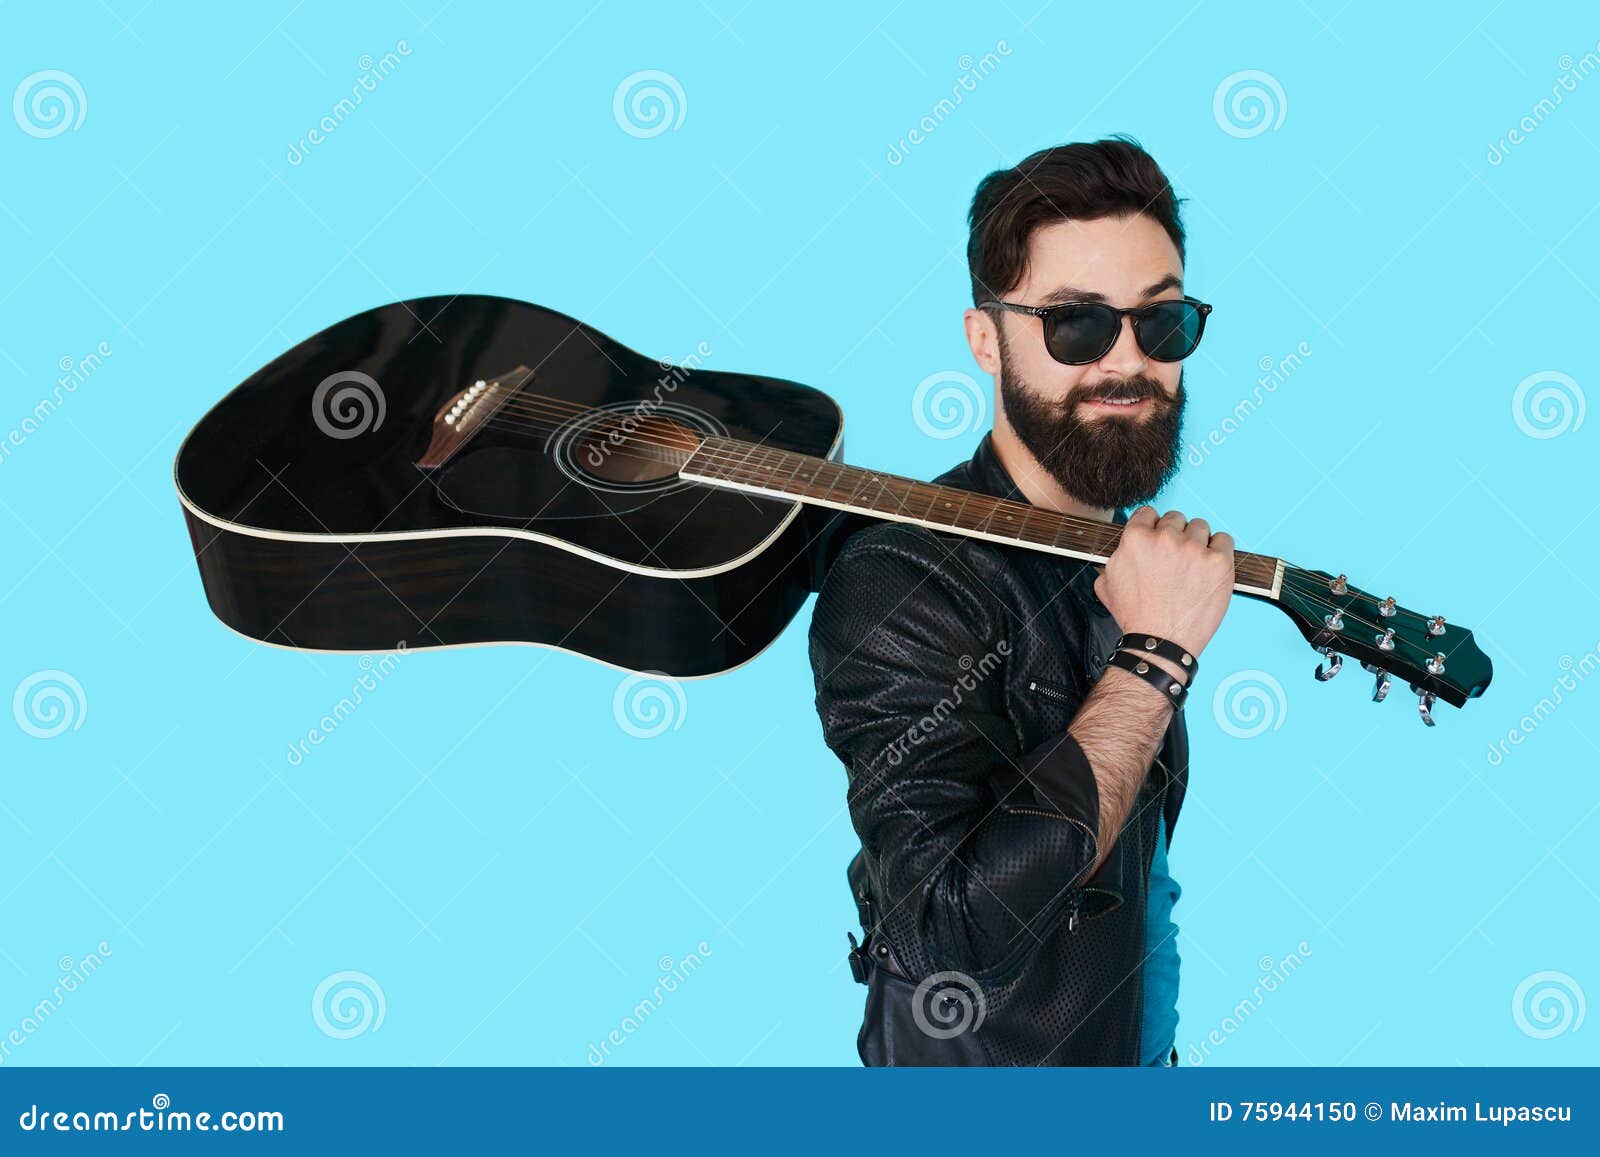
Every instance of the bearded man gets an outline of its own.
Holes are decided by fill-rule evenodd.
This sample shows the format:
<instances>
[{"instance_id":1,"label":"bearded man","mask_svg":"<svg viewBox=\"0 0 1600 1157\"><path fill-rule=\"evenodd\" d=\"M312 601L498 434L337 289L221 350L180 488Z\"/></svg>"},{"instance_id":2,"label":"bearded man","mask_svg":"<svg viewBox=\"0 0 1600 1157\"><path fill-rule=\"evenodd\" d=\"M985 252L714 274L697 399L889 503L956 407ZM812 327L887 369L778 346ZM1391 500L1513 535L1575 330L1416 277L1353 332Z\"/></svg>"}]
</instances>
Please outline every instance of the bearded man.
<instances>
[{"instance_id":1,"label":"bearded man","mask_svg":"<svg viewBox=\"0 0 1600 1157\"><path fill-rule=\"evenodd\" d=\"M1171 910L1180 893L1166 860L1188 777L1183 705L1201 653L1223 618L1234 586L1233 540L1200 520L1146 506L1176 471L1184 400L1182 363L1197 347L1211 306L1184 294L1185 242L1178 201L1160 167L1136 142L1122 137L1046 149L981 181L971 207L968 252L974 303L963 319L976 364L995 381L995 423L972 455L935 482L1122 526L1119 543L1105 565L905 522L877 523L845 536L822 580L808 641L824 738L849 773L848 807L862 847L847 873L866 934L850 961L867 994L857 1050L865 1064L1174 1064L1179 958Z\"/></svg>"}]
</instances>

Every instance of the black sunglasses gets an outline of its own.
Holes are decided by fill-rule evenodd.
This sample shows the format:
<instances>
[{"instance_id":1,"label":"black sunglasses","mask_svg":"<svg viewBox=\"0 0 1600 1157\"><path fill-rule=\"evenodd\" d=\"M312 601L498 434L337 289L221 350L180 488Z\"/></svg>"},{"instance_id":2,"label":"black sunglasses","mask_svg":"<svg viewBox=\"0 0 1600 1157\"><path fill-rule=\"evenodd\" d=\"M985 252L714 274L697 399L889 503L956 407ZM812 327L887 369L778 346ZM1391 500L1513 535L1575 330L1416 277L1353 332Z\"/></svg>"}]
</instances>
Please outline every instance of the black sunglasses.
<instances>
[{"instance_id":1,"label":"black sunglasses","mask_svg":"<svg viewBox=\"0 0 1600 1157\"><path fill-rule=\"evenodd\" d=\"M1136 343L1150 359L1161 362L1178 362L1191 355L1199 343L1212 306L1191 297L1155 303L1144 307L1121 309L1096 301L1069 301L1048 306L1031 306L995 300L983 304L1042 318L1046 349L1054 360L1069 365L1082 365L1096 362L1112 349L1120 334L1123 316L1131 317Z\"/></svg>"}]
</instances>

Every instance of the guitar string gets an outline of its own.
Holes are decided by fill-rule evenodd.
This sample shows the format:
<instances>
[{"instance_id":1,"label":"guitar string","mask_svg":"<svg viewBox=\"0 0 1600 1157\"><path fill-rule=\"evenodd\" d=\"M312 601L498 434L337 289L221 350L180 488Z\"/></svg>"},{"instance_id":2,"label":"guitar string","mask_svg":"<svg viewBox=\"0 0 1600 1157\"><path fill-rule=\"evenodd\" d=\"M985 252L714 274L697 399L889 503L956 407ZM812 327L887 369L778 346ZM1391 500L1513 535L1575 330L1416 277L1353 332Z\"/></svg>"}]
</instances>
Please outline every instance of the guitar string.
<instances>
[{"instance_id":1,"label":"guitar string","mask_svg":"<svg viewBox=\"0 0 1600 1157\"><path fill-rule=\"evenodd\" d=\"M1286 566L1284 586L1330 612L1338 610L1347 620L1374 630L1374 642L1387 629L1384 625L1363 616L1348 602L1341 606L1321 590L1321 581L1311 578L1309 572ZM613 446L612 452L638 457L656 458L665 462L694 456L678 446L657 442L648 437L636 436L631 441L662 448L666 453L651 454L648 450L631 454L626 448ZM1419 614L1397 606L1394 626L1397 630L1410 619L1417 625L1425 625L1427 620ZM491 419L490 423L498 428L517 430L529 428L547 429L528 422L508 423ZM727 463L734 459L731 455L708 451L707 457L716 457ZM1418 645L1396 634L1397 644ZM1418 646L1419 653L1435 654ZM904 480L910 485L920 485L916 480ZM560 427L547 428L552 432Z\"/></svg>"},{"instance_id":2,"label":"guitar string","mask_svg":"<svg viewBox=\"0 0 1600 1157\"><path fill-rule=\"evenodd\" d=\"M1283 588L1303 596L1318 608L1330 611L1339 609L1346 621L1371 628L1376 632L1373 642L1384 632L1384 626L1362 616L1348 603L1341 607L1324 593L1322 581L1311 577L1310 572L1286 564ZM610 452L621 456L647 459L681 466L693 453L662 443L649 443L664 448L666 452L631 451L624 446L614 446ZM491 417L484 425L519 433L535 430L553 434L561 429L562 425L542 426L527 422L507 423ZM1431 658L1436 653L1398 634L1393 637L1398 649L1400 645L1411 646L1420 654ZM1396 606L1396 627L1407 617L1424 626L1427 619L1418 613ZM707 456L723 459L725 465L733 460L733 455L707 451ZM1336 641L1350 636L1335 635L1328 645L1337 650ZM908 485L928 485L911 479L904 479ZM1026 545L1028 540L1018 538L1019 545ZM1050 515L1058 512L1043 511Z\"/></svg>"},{"instance_id":3,"label":"guitar string","mask_svg":"<svg viewBox=\"0 0 1600 1157\"><path fill-rule=\"evenodd\" d=\"M725 466L730 472L742 469L753 469L762 456L769 458L774 452L788 454L797 452L758 446L752 451L720 451L708 446L698 450L687 450L677 443L656 440L653 436L623 431L628 440L650 446L660 447L685 456L685 461L699 452L709 461ZM1109 524L1031 507L1030 513L1049 514L1064 527L1097 537L1107 535ZM596 412L596 408L577 406L557 400L558 407L520 408L515 413L551 419L566 413ZM525 427L543 433L553 433L559 426L553 428L541 422L528 421L506 422L501 419L501 428ZM1249 552L1238 552L1265 570L1269 561L1275 566L1276 560ZM910 487L934 485L913 479L900 479L896 476L884 476L885 487L892 481L902 481ZM862 469L817 458L819 462L845 471ZM608 430L607 422L595 422L586 429L597 431ZM831 493L839 490L838 485L824 481L824 485ZM507 408L502 406L491 414L491 421ZM614 421L609 427L615 431Z\"/></svg>"},{"instance_id":4,"label":"guitar string","mask_svg":"<svg viewBox=\"0 0 1600 1157\"><path fill-rule=\"evenodd\" d=\"M484 424L520 432L555 433L572 418L587 413L618 414L614 417L590 424L587 431L618 430L617 424L631 417L626 411L610 411L540 395L526 394L519 390L493 411ZM657 449L657 454L624 451L614 446L612 452L656 459L668 463L680 458L684 464L698 453L733 470L752 468L757 453L722 452L703 445L694 451L640 432L622 430L628 441ZM1283 586L1311 601L1318 608L1339 612L1348 620L1373 629L1380 636L1388 628L1359 614L1348 603L1342 608L1321 589L1324 584L1299 567L1286 566ZM1408 617L1425 626L1427 619L1419 613L1397 606L1395 627ZM499 416L507 412L527 418L564 419L553 426L530 420L509 421ZM1050 512L1070 525L1084 523L1103 534L1103 524ZM1412 646L1431 657L1435 654L1396 634L1396 643ZM910 486L929 485L913 479L905 479ZM1246 555L1254 559L1264 559L1268 556ZM757 448L770 454L772 448ZM830 491L838 488L825 482Z\"/></svg>"},{"instance_id":5,"label":"guitar string","mask_svg":"<svg viewBox=\"0 0 1600 1157\"><path fill-rule=\"evenodd\" d=\"M1371 642L1361 641L1362 646L1375 646L1378 638L1392 626L1397 631L1392 638L1397 650L1402 645L1413 647L1421 654L1431 659L1440 653L1436 648L1427 646L1399 634L1400 620L1407 615L1425 632L1429 619L1418 613L1397 605L1393 623L1388 626L1363 617L1348 606L1342 608L1324 594L1325 584L1318 582L1313 586L1290 582L1286 568L1284 588L1304 597L1320 609L1339 612L1345 621L1371 628L1376 634ZM1328 645L1338 651L1338 642L1351 637L1340 633L1334 633ZM1426 636L1429 640L1442 639L1442 636Z\"/></svg>"},{"instance_id":6,"label":"guitar string","mask_svg":"<svg viewBox=\"0 0 1600 1157\"><path fill-rule=\"evenodd\" d=\"M753 452L721 451L709 447L699 451L705 458L726 468L729 481L764 482L758 460L764 452L759 448ZM1055 520L1062 528L1093 536L1095 540L1088 545L1107 548L1101 552L1108 555L1115 545L1099 541L1108 536L1115 538L1117 534L1110 525L1095 520L1078 518L1037 507L1029 506L1023 513L1024 522L1029 516ZM634 455L664 461L680 460L680 465L697 454L678 445L659 442L647 436L629 435L628 441L666 448L672 457L645 452ZM841 484L824 480L814 473L809 487L813 493L825 492L824 496L840 502L849 502L860 489L859 483L848 495ZM891 475L879 475L883 487L894 496L897 482L904 488L933 488L937 485ZM549 426L523 421L508 423L490 418L489 425L520 432L529 429L547 433L555 432ZM763 448L768 460L773 453L792 454L841 470L858 471L862 469L777 448ZM1275 568L1277 559L1240 551L1240 561L1264 570ZM998 506L985 521L985 527L998 511ZM900 496L903 503L915 495L909 494ZM751 477L735 477L741 471L748 473ZM614 446L611 452L625 452ZM1053 538L1058 545L1060 536L1056 534ZM604 429L597 424L590 429ZM1029 541L1018 537L1019 542Z\"/></svg>"},{"instance_id":7,"label":"guitar string","mask_svg":"<svg viewBox=\"0 0 1600 1157\"><path fill-rule=\"evenodd\" d=\"M1307 598L1315 607L1339 613L1348 621L1373 629L1376 633L1371 643L1361 641L1363 647L1375 646L1378 638L1390 627L1363 617L1348 605L1342 606L1328 597L1327 584L1304 569L1286 564L1283 588ZM1421 644L1400 634L1398 629L1402 620L1408 617L1425 632L1430 618L1397 604L1392 626L1397 630L1392 640L1396 645L1395 656L1404 658L1399 651L1400 646L1409 646L1426 659L1434 659L1440 652L1434 646ZM1340 650L1339 643L1351 637L1336 632L1326 645L1336 651ZM1442 637L1428 635L1429 644Z\"/></svg>"},{"instance_id":8,"label":"guitar string","mask_svg":"<svg viewBox=\"0 0 1600 1157\"><path fill-rule=\"evenodd\" d=\"M616 420L626 420L627 414L616 411L607 411L543 395L531 394L519 389L512 394L505 404L493 411L490 417L495 417L509 409L514 413L529 417L552 419L558 415L575 416L585 413L617 414L618 418L611 421L593 423L588 429L599 430L614 427ZM757 453L724 452L707 447L701 450L707 458L735 469L753 464ZM672 453L693 457L697 451L687 451L673 442L659 441L647 434L623 431L630 441L661 448ZM1066 525L1097 534L1105 533L1106 525L1095 520L1077 518L1057 512L1051 512ZM547 433L555 432L541 423L531 422L502 422L502 428L524 425ZM1250 559L1277 562L1267 556L1255 555L1250 552L1238 552ZM908 485L931 485L907 478ZM759 448L758 452L763 452L770 456L771 448ZM825 460L819 460L831 465L838 465Z\"/></svg>"},{"instance_id":9,"label":"guitar string","mask_svg":"<svg viewBox=\"0 0 1600 1157\"><path fill-rule=\"evenodd\" d=\"M531 407L517 407L513 412L526 416L552 419L559 415L579 415L585 412L610 413L599 409L557 399L546 399L554 405L540 406L536 400ZM771 454L772 449L782 453L795 453L776 448L762 448L755 453L740 454L736 451L720 451L706 447L703 451L706 458L726 466L733 470L753 465L759 453ZM1054 512L1047 512L1055 517L1062 525L1090 535L1101 536L1106 535L1108 524ZM692 457L696 453L671 442L658 441L652 436L632 433L627 435L630 440ZM1266 556L1242 551L1238 553L1248 562L1269 570L1268 562L1275 566L1277 559ZM548 434L555 431L539 422L519 422L507 423L502 420L502 427L522 425ZM913 486L928 486L932 484L906 478L906 484ZM587 428L593 430L605 430L608 423L597 422ZM861 469L823 460L818 460L843 469ZM490 415L496 417L510 406L509 401ZM522 395L530 400L543 399L543 395ZM832 484L826 484L831 491L838 488Z\"/></svg>"},{"instance_id":10,"label":"guitar string","mask_svg":"<svg viewBox=\"0 0 1600 1157\"><path fill-rule=\"evenodd\" d=\"M1322 584L1300 568L1289 567L1286 563L1285 587L1311 601L1318 607L1330 611L1338 610L1347 620L1374 629L1374 641L1386 629L1385 625L1364 617L1348 602L1341 606L1320 589ZM651 454L648 450L628 456L648 457L670 462L693 454L675 445L660 443L648 437L636 436L631 441L664 448L666 453ZM1426 625L1426 617L1397 606L1394 626L1398 628L1412 619L1416 625ZM527 422L508 423L501 421L490 421L496 427L520 431L529 428L553 431L559 427L548 428ZM732 462L736 456L707 450L707 456L717 458L726 463ZM1435 652L1426 651L1397 633L1396 642L1418 647L1418 651L1432 656ZM625 448L613 446L613 453L630 454ZM915 480L904 480L909 486L922 485Z\"/></svg>"}]
</instances>

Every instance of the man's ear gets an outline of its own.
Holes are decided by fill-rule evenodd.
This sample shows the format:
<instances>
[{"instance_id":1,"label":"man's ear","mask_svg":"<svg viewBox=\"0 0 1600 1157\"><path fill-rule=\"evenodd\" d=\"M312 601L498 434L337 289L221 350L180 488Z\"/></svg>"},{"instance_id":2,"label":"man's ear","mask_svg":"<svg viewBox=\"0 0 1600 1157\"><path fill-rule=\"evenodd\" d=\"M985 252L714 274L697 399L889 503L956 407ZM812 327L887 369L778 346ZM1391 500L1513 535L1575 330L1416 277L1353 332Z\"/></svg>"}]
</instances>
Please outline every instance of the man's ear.
<instances>
[{"instance_id":1,"label":"man's ear","mask_svg":"<svg viewBox=\"0 0 1600 1157\"><path fill-rule=\"evenodd\" d=\"M999 339L997 320L991 311L969 307L963 314L965 333L974 359L983 372L990 375L996 375L1000 372Z\"/></svg>"}]
</instances>

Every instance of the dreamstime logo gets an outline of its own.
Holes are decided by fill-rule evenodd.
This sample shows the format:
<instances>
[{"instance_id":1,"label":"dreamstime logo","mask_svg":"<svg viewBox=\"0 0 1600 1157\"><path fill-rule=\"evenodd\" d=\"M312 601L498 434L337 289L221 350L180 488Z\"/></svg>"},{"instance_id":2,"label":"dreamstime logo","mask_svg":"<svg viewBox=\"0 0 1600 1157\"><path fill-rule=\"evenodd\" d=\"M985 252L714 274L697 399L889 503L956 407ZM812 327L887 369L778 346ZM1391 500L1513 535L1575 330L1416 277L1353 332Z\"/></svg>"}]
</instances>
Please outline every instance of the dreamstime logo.
<instances>
[{"instance_id":1,"label":"dreamstime logo","mask_svg":"<svg viewBox=\"0 0 1600 1157\"><path fill-rule=\"evenodd\" d=\"M1580 1030L1586 1014L1586 1000L1582 988L1574 978L1560 971L1541 971L1529 975L1517 987L1511 999L1512 1018L1518 1029L1533 1039L1549 1039Z\"/></svg>"},{"instance_id":2,"label":"dreamstime logo","mask_svg":"<svg viewBox=\"0 0 1600 1157\"><path fill-rule=\"evenodd\" d=\"M16 688L13 698L13 713L16 723L27 734L38 739L52 739L70 730L79 731L86 720L87 700L81 684L68 672L47 668L28 676Z\"/></svg>"},{"instance_id":3,"label":"dreamstime logo","mask_svg":"<svg viewBox=\"0 0 1600 1157\"><path fill-rule=\"evenodd\" d=\"M347 440L380 428L386 414L386 397L375 379L361 371L343 371L326 377L314 391L312 402L313 420L323 433L335 439Z\"/></svg>"},{"instance_id":4,"label":"dreamstime logo","mask_svg":"<svg viewBox=\"0 0 1600 1157\"><path fill-rule=\"evenodd\" d=\"M4 462L48 421L64 404L67 397L71 395L112 356L112 349L108 342L100 341L92 351L81 358L65 355L58 359L57 366L60 374L51 393L40 398L29 414L25 415L17 425L0 439L0 465Z\"/></svg>"},{"instance_id":5,"label":"dreamstime logo","mask_svg":"<svg viewBox=\"0 0 1600 1157\"><path fill-rule=\"evenodd\" d=\"M1190 441L1184 459L1189 465L1197 467L1204 464L1214 448L1219 448L1261 407L1267 396L1272 394L1297 371L1313 353L1309 343L1301 340L1292 354L1276 359L1269 355L1262 355L1257 364L1261 374L1251 395L1240 399L1231 412L1219 424L1196 441Z\"/></svg>"},{"instance_id":6,"label":"dreamstime logo","mask_svg":"<svg viewBox=\"0 0 1600 1157\"><path fill-rule=\"evenodd\" d=\"M922 143L945 122L964 101L967 96L975 92L979 83L998 68L1000 58L1011 56L1012 49L1004 39L997 41L994 50L976 59L970 54L963 54L957 61L959 74L950 89L950 96L942 98L899 140L890 146L885 157L891 166L898 166L904 162L912 148Z\"/></svg>"},{"instance_id":7,"label":"dreamstime logo","mask_svg":"<svg viewBox=\"0 0 1600 1157\"><path fill-rule=\"evenodd\" d=\"M1580 82L1600 68L1600 43L1575 61L1571 54L1562 54L1557 63L1560 74L1550 88L1551 96L1538 100L1525 115L1497 141L1491 143L1486 158L1490 166L1498 166L1506 160L1513 148L1521 144L1545 122L1564 101L1566 95L1575 92Z\"/></svg>"},{"instance_id":8,"label":"dreamstime logo","mask_svg":"<svg viewBox=\"0 0 1600 1157\"><path fill-rule=\"evenodd\" d=\"M912 415L919 430L928 436L943 440L961 436L984 426L986 414L986 393L969 374L951 370L935 373L923 379L915 389L911 403Z\"/></svg>"},{"instance_id":9,"label":"dreamstime logo","mask_svg":"<svg viewBox=\"0 0 1600 1157\"><path fill-rule=\"evenodd\" d=\"M311 1003L313 1021L324 1034L335 1039L348 1039L380 1030L386 1014L385 994L377 981L364 972L349 970L328 975L316 988Z\"/></svg>"},{"instance_id":10,"label":"dreamstime logo","mask_svg":"<svg viewBox=\"0 0 1600 1157\"><path fill-rule=\"evenodd\" d=\"M707 941L701 940L695 949L677 961L670 955L663 955L657 962L659 975L651 993L640 1000L607 1035L599 1044L590 1043L587 1059L592 1066L598 1067L611 1057L612 1051L625 1043L635 1033L639 1031L664 1002L666 994L674 993L714 952Z\"/></svg>"},{"instance_id":11,"label":"dreamstime logo","mask_svg":"<svg viewBox=\"0 0 1600 1157\"><path fill-rule=\"evenodd\" d=\"M1269 730L1278 730L1284 725L1287 712L1287 701L1283 687L1270 673L1256 669L1246 669L1228 676L1216 688L1213 699L1213 715L1222 730L1233 737L1245 739L1256 737Z\"/></svg>"},{"instance_id":12,"label":"dreamstime logo","mask_svg":"<svg viewBox=\"0 0 1600 1157\"><path fill-rule=\"evenodd\" d=\"M41 139L49 139L80 128L86 116L87 102L83 88L74 76L64 71L51 69L35 72L24 78L14 92L13 111L15 122L28 135Z\"/></svg>"},{"instance_id":13,"label":"dreamstime logo","mask_svg":"<svg viewBox=\"0 0 1600 1157\"><path fill-rule=\"evenodd\" d=\"M916 721L886 747L885 754L889 766L896 767L910 754L913 747L920 744L942 726L948 718L958 710L968 694L977 690L979 683L1001 667L1002 659L1011 653L1009 641L1001 639L995 648L974 661L970 655L961 654L957 664L961 671L952 684L949 692L938 700L929 712Z\"/></svg>"},{"instance_id":14,"label":"dreamstime logo","mask_svg":"<svg viewBox=\"0 0 1600 1157\"><path fill-rule=\"evenodd\" d=\"M629 135L641 139L649 139L680 128L686 116L687 106L686 96L680 82L670 73L654 69L635 72L624 78L615 91L613 101L613 115L618 126Z\"/></svg>"},{"instance_id":15,"label":"dreamstime logo","mask_svg":"<svg viewBox=\"0 0 1600 1157\"><path fill-rule=\"evenodd\" d=\"M1190 1043L1186 1058L1192 1066L1201 1066L1210 1058L1213 1051L1226 1043L1263 1006L1266 996L1275 992L1314 954L1311 945L1303 940L1296 945L1296 950L1280 958L1264 954L1257 962L1259 974L1250 992L1234 1005L1215 1027L1209 1030L1199 1043Z\"/></svg>"},{"instance_id":16,"label":"dreamstime logo","mask_svg":"<svg viewBox=\"0 0 1600 1157\"><path fill-rule=\"evenodd\" d=\"M58 975L52 991L33 1004L10 1032L0 1033L0 1065L10 1059L13 1050L23 1045L49 1021L62 1007L66 995L76 992L105 962L114 953L108 942L100 940L95 949L76 961L71 955L63 955L57 962Z\"/></svg>"},{"instance_id":17,"label":"dreamstime logo","mask_svg":"<svg viewBox=\"0 0 1600 1157\"><path fill-rule=\"evenodd\" d=\"M646 672L628 675L618 686L613 697L613 713L618 726L627 733L637 738L653 738L667 731L681 729L686 716L687 706L686 696L678 681L660 672Z\"/></svg>"},{"instance_id":18,"label":"dreamstime logo","mask_svg":"<svg viewBox=\"0 0 1600 1157\"><path fill-rule=\"evenodd\" d=\"M1546 370L1529 375L1518 384L1512 396L1511 405L1513 419L1518 429L1527 436L1541 440L1553 438L1580 428L1586 414L1586 399L1583 390L1572 376L1553 370Z\"/></svg>"},{"instance_id":19,"label":"dreamstime logo","mask_svg":"<svg viewBox=\"0 0 1600 1157\"><path fill-rule=\"evenodd\" d=\"M971 976L958 971L943 971L928 976L917 986L912 998L912 1013L915 1024L928 1037L944 1040L979 1030L986 1016L986 999L981 988Z\"/></svg>"},{"instance_id":20,"label":"dreamstime logo","mask_svg":"<svg viewBox=\"0 0 1600 1157\"><path fill-rule=\"evenodd\" d=\"M1269 73L1254 69L1235 72L1224 78L1215 91L1213 101L1213 115L1218 126L1231 136L1242 139L1254 138L1269 130L1276 131L1284 122L1287 111L1286 95L1279 81Z\"/></svg>"},{"instance_id":21,"label":"dreamstime logo","mask_svg":"<svg viewBox=\"0 0 1600 1157\"><path fill-rule=\"evenodd\" d=\"M370 654L363 654L358 661L359 673L352 685L349 695L341 698L302 738L290 743L286 759L291 766L300 766L310 754L310 747L320 746L344 721L350 717L397 667L405 655L407 643L403 640L398 640L392 651L377 658Z\"/></svg>"},{"instance_id":22,"label":"dreamstime logo","mask_svg":"<svg viewBox=\"0 0 1600 1157\"><path fill-rule=\"evenodd\" d=\"M398 69L400 59L412 54L408 42L402 39L397 42L393 50L376 59L370 54L364 54L357 60L358 76L351 86L349 97L342 98L303 136L289 146L286 159L291 166L298 166L305 161L314 147L322 143L344 123L364 101L366 95L375 92L380 82Z\"/></svg>"},{"instance_id":23,"label":"dreamstime logo","mask_svg":"<svg viewBox=\"0 0 1600 1157\"><path fill-rule=\"evenodd\" d=\"M1578 658L1564 654L1558 660L1559 673L1548 696L1543 697L1508 730L1505 737L1490 743L1486 758L1490 766L1499 766L1510 754L1509 748L1521 746L1566 700L1567 695L1575 692L1581 683L1600 669L1600 642L1595 647Z\"/></svg>"},{"instance_id":24,"label":"dreamstime logo","mask_svg":"<svg viewBox=\"0 0 1600 1157\"><path fill-rule=\"evenodd\" d=\"M598 472L617 448L628 446L628 441L640 428L642 423L664 407L667 399L696 370L701 368L713 352L708 342L702 340L688 357L678 363L662 360L657 363L661 374L651 392L651 396L640 400L628 411L619 411L621 418L610 418L593 428L597 431L604 428L605 435L603 439L586 438L585 465Z\"/></svg>"}]
</instances>

